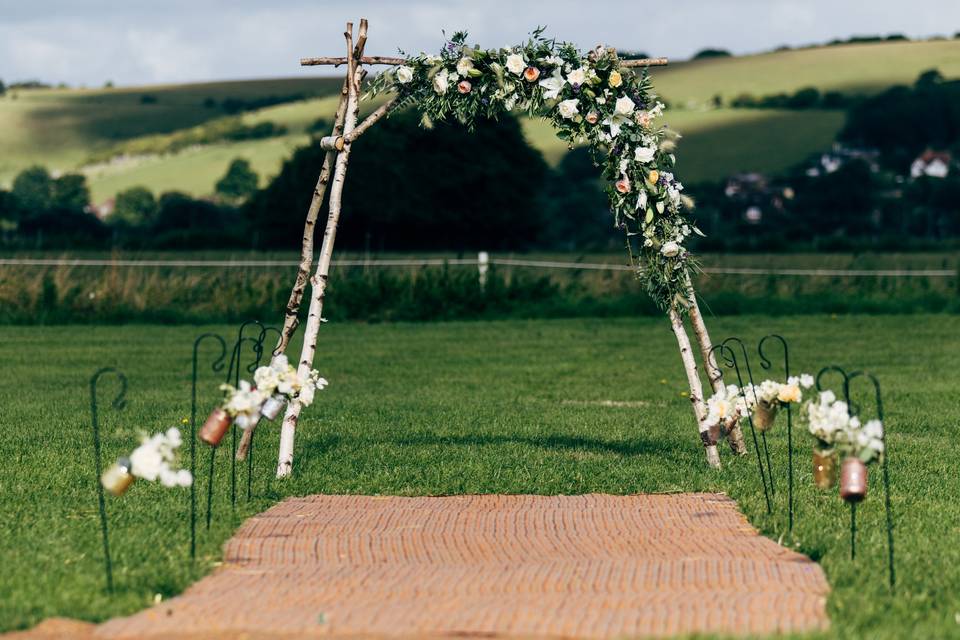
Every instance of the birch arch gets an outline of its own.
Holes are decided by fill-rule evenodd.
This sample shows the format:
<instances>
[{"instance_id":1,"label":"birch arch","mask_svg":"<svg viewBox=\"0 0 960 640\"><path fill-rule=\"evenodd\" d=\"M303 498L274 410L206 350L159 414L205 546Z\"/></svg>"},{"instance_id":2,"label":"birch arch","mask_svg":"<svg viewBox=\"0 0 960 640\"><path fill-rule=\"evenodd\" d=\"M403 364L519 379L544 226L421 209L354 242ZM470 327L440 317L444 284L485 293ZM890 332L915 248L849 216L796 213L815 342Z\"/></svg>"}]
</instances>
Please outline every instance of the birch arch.
<instances>
[{"instance_id":1,"label":"birch arch","mask_svg":"<svg viewBox=\"0 0 960 640\"><path fill-rule=\"evenodd\" d=\"M625 232L628 255L648 293L668 315L680 352L690 390L689 395L709 466L720 467L718 441L726 435L735 455L747 454L738 424L707 428L707 411L698 363L684 321L688 318L713 392L723 388L722 374L714 361L711 342L689 274L696 264L682 243L697 228L684 212L690 207L671 171L674 162L672 133L653 124L663 107L652 92L647 67L667 65L666 58L619 59L615 50L599 47L583 55L572 45L545 39L539 29L525 45L488 51L466 45L466 33L455 34L438 55L395 57L365 56L368 22L362 18L355 40L352 22L345 29L346 56L301 58L301 66L346 66L331 135L320 140L325 156L305 220L298 272L289 297L276 353L285 352L299 324L299 312L309 282L310 296L299 363L300 374L308 375L313 365L342 202L344 183L353 144L371 127L397 108L419 108L427 119L456 119L470 127L475 119L518 110L551 120L564 141L588 143L606 178L615 225ZM277 478L292 473L294 439L302 405L295 399L288 404L281 428ZM391 97L359 122L361 88L369 66L384 65L389 68L370 81L368 94L392 93ZM314 231L328 190L328 214L315 269L310 273L314 260ZM245 458L253 435L252 429L245 432L236 456Z\"/></svg>"}]
</instances>

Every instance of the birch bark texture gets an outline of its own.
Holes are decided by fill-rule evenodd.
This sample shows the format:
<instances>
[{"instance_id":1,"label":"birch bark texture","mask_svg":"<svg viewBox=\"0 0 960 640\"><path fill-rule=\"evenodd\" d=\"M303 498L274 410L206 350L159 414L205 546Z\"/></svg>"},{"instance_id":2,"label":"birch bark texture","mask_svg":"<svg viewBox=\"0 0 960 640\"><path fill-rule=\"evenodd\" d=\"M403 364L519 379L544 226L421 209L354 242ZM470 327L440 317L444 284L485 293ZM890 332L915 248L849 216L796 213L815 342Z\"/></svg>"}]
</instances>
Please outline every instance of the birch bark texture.
<instances>
[{"instance_id":1,"label":"birch bark texture","mask_svg":"<svg viewBox=\"0 0 960 640\"><path fill-rule=\"evenodd\" d=\"M326 288L342 203L342 194L350 155L351 143L345 140L342 150L336 153L328 207L328 215L316 271L310 279L311 295L298 369L300 376L308 376L313 365ZM348 55L347 88L347 98L342 132L345 138L356 128L359 106L359 93L363 72L356 61L362 57L367 35L367 20L361 20L356 48L353 43L353 24L348 22L345 34ZM288 404L282 425L276 475L279 479L289 476L293 467L295 433L301 409L301 403L295 399Z\"/></svg>"},{"instance_id":2,"label":"birch bark texture","mask_svg":"<svg viewBox=\"0 0 960 640\"><path fill-rule=\"evenodd\" d=\"M669 316L671 325L677 340L682 360L690 389L690 399L698 425L698 430L705 449L708 464L712 467L719 468L721 464L718 449L709 429L706 425L707 412L703 397L702 383L690 341L685 329L682 315L674 304L670 309Z\"/></svg>"},{"instance_id":3,"label":"birch bark texture","mask_svg":"<svg viewBox=\"0 0 960 640\"><path fill-rule=\"evenodd\" d=\"M325 155L321 170L305 220L302 241L301 253L297 275L285 311L284 321L277 344L273 352L274 356L285 353L291 339L299 325L299 312L304 292L308 283L312 265L315 227L325 197L330 175L337 153L329 150ZM333 136L339 136L342 132L347 105L348 89L348 81L345 77L333 125ZM249 453L256 425L244 431L236 452L236 460L245 460Z\"/></svg>"},{"instance_id":4,"label":"birch bark texture","mask_svg":"<svg viewBox=\"0 0 960 640\"><path fill-rule=\"evenodd\" d=\"M699 346L702 359L711 387L715 393L723 390L724 386L722 371L718 365L715 354L712 349L712 343L705 323L697 301L696 293L688 275L687 279L688 299L688 312L697 342ZM748 453L739 421L735 422L727 435L729 446L735 455L742 456Z\"/></svg>"}]
</instances>

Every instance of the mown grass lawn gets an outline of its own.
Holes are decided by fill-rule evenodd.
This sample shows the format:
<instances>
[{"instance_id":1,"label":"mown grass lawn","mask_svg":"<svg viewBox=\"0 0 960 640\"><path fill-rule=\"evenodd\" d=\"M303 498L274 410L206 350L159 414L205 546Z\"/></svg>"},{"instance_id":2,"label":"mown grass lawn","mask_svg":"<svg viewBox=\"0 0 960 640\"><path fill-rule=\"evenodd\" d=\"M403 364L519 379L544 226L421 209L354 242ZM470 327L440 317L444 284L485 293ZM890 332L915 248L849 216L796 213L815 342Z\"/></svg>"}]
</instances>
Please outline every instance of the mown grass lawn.
<instances>
[{"instance_id":1,"label":"mown grass lawn","mask_svg":"<svg viewBox=\"0 0 960 640\"><path fill-rule=\"evenodd\" d=\"M188 493L138 482L123 499L110 499L117 592L111 599L104 592L89 429L87 377L99 366L117 365L130 377L129 406L120 414L104 409L105 454L110 460L134 445L136 429L155 430L174 424L189 413L190 348L194 337L205 330L232 331L229 327L174 327L158 326L7 328L0 442L0 630L25 627L53 614L95 620L134 611L181 590L217 563L220 545L244 518L285 496L318 493L414 494L724 491L734 497L754 524L776 540L785 535L785 426L782 417L771 437L778 492L775 516L766 517L753 457L735 460L726 455L722 472L706 469L684 390L683 373L669 327L663 319L573 320L377 325L334 324L323 328L317 364L332 384L308 412L297 440L296 478L284 483L272 479L278 433L274 426L259 433L253 499L229 509L227 452L221 452L213 529L201 532L196 566L187 560ZM960 342L955 316L743 317L710 321L716 338L737 333L752 342L774 330L791 339L793 368L809 372L830 363L873 370L884 384L897 536L897 595L887 592L880 469L872 468L870 497L859 509L859 556L855 564L848 559L847 511L835 493L821 493L811 488L810 443L800 432L795 443L798 498L796 543L823 564L834 590L829 602L833 637L957 637L960 608L960 475L956 473ZM218 380L207 371L201 413L214 401ZM111 393L108 381L101 395L106 406Z\"/></svg>"}]
</instances>

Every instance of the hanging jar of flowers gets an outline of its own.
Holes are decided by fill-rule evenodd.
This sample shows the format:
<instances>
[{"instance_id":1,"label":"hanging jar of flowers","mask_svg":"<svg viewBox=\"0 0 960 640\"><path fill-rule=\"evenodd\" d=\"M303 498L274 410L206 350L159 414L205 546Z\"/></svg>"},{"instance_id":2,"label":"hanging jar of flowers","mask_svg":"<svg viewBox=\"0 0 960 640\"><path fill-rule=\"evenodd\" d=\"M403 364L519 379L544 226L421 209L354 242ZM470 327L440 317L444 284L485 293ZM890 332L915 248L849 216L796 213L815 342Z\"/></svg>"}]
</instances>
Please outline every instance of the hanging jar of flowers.
<instances>
[{"instance_id":1,"label":"hanging jar of flowers","mask_svg":"<svg viewBox=\"0 0 960 640\"><path fill-rule=\"evenodd\" d=\"M182 438L179 429L172 427L165 432L143 437L140 445L127 457L121 457L102 474L100 479L104 489L115 496L122 496L138 477L149 481L160 481L163 486L172 487L186 487L192 484L193 479L190 471L176 468L177 450L182 445Z\"/></svg>"},{"instance_id":2,"label":"hanging jar of flowers","mask_svg":"<svg viewBox=\"0 0 960 640\"><path fill-rule=\"evenodd\" d=\"M132 466L129 457L120 457L115 463L102 473L101 478L101 483L108 492L115 496L120 496L124 494L134 481L135 477L132 473Z\"/></svg>"},{"instance_id":3,"label":"hanging jar of flowers","mask_svg":"<svg viewBox=\"0 0 960 640\"><path fill-rule=\"evenodd\" d=\"M217 447L231 425L233 420L224 407L221 406L214 409L203 424L199 432L198 437L203 441L211 446Z\"/></svg>"},{"instance_id":4,"label":"hanging jar of flowers","mask_svg":"<svg viewBox=\"0 0 960 640\"><path fill-rule=\"evenodd\" d=\"M884 451L883 426L879 420L872 420L861 426L858 417L851 417L846 428L837 434L837 446L839 454L843 457L840 476L840 497L847 502L859 502L865 498L867 491L867 465L881 459Z\"/></svg>"},{"instance_id":5,"label":"hanging jar of flowers","mask_svg":"<svg viewBox=\"0 0 960 640\"><path fill-rule=\"evenodd\" d=\"M317 371L313 370L303 375L289 363L285 355L281 354L274 357L269 365L260 367L254 373L256 388L265 399L260 409L260 415L268 420L275 420L288 401L297 399L302 406L309 406L312 402L315 390L322 389L327 385L327 381L321 377Z\"/></svg>"},{"instance_id":6,"label":"hanging jar of flowers","mask_svg":"<svg viewBox=\"0 0 960 640\"><path fill-rule=\"evenodd\" d=\"M808 374L803 374L799 376L791 376L785 384L772 380L767 380L746 390L747 405L752 416L753 425L762 432L770 431L774 423L779 409L791 403L799 403L802 399L802 388L810 388L814 383L813 377Z\"/></svg>"},{"instance_id":7,"label":"hanging jar of flowers","mask_svg":"<svg viewBox=\"0 0 960 640\"><path fill-rule=\"evenodd\" d=\"M810 401L804 405L801 415L807 422L808 432L814 437L813 456L813 474L814 484L821 489L830 489L836 485L837 467L837 454L835 446L838 432L846 428L851 420L846 402L837 400L835 395L830 389L820 393L816 400Z\"/></svg>"}]
</instances>

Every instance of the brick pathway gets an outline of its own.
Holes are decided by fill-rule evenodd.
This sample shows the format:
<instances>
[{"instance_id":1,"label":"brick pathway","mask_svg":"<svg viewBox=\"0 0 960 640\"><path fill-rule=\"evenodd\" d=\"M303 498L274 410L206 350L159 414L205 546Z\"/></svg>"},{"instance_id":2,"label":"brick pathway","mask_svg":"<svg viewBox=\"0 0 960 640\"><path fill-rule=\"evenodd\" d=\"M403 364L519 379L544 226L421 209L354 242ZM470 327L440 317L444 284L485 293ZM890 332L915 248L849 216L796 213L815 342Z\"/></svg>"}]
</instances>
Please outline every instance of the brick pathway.
<instances>
[{"instance_id":1,"label":"brick pathway","mask_svg":"<svg viewBox=\"0 0 960 640\"><path fill-rule=\"evenodd\" d=\"M757 534L727 496L712 494L678 494L674 495L498 496L421 497L312 496L287 500L248 520L226 546L224 565L179 596L131 617L109 621L93 630L94 638L158 638L417 637L447 635L604 638L692 633L752 634L823 629L828 623L824 606L829 587L818 564Z\"/></svg>"}]
</instances>

